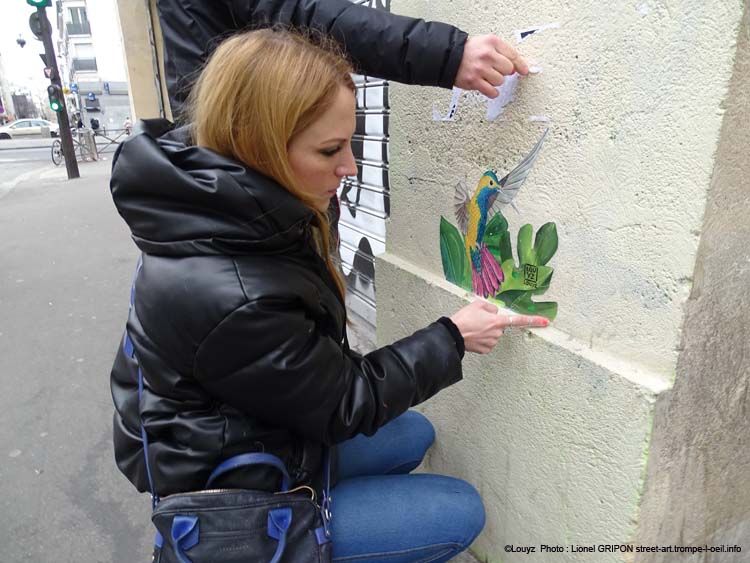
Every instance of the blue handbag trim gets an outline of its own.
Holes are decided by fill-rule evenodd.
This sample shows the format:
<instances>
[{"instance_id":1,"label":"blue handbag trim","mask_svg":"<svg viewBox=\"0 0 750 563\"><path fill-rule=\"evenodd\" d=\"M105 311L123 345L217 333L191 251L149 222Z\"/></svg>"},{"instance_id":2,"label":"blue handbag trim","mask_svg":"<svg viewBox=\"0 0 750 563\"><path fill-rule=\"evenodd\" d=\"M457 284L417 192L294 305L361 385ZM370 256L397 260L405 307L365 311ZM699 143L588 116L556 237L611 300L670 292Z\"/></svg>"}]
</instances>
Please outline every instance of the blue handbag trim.
<instances>
[{"instance_id":1,"label":"blue handbag trim","mask_svg":"<svg viewBox=\"0 0 750 563\"><path fill-rule=\"evenodd\" d=\"M325 527L315 528L315 534L318 545L322 545L326 543L330 542L330 539L326 533Z\"/></svg>"},{"instance_id":2,"label":"blue handbag trim","mask_svg":"<svg viewBox=\"0 0 750 563\"><path fill-rule=\"evenodd\" d=\"M197 516L175 515L172 522L171 534L172 538L172 543L175 553L178 557L181 563L191 563L190 559L183 553L199 543L199 521Z\"/></svg>"},{"instance_id":3,"label":"blue handbag trim","mask_svg":"<svg viewBox=\"0 0 750 563\"><path fill-rule=\"evenodd\" d=\"M285 532L289 529L292 519L292 509L289 507L282 507L280 508L273 509L268 512L268 535L278 541Z\"/></svg>"},{"instance_id":4,"label":"blue handbag trim","mask_svg":"<svg viewBox=\"0 0 750 563\"><path fill-rule=\"evenodd\" d=\"M271 563L278 563L283 555L286 545L287 533L292 521L292 509L288 506L269 510L268 517L268 535L278 541L278 545L275 553L271 560Z\"/></svg>"}]
</instances>

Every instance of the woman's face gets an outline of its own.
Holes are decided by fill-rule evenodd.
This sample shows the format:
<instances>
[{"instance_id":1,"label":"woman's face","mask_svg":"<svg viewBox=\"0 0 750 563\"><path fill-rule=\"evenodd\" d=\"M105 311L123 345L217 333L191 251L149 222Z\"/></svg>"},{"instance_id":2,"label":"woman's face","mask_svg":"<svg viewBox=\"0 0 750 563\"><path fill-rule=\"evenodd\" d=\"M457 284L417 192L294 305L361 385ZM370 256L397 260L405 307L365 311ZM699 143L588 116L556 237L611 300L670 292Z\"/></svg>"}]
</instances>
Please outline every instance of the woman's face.
<instances>
[{"instance_id":1,"label":"woman's face","mask_svg":"<svg viewBox=\"0 0 750 563\"><path fill-rule=\"evenodd\" d=\"M341 85L332 106L307 128L295 136L288 145L288 156L291 167L302 190L313 197L317 208L321 211L327 210L331 198L335 195L342 177L356 175L357 169L351 147L351 139L356 127L355 110L356 106L355 97L352 91Z\"/></svg>"}]
</instances>

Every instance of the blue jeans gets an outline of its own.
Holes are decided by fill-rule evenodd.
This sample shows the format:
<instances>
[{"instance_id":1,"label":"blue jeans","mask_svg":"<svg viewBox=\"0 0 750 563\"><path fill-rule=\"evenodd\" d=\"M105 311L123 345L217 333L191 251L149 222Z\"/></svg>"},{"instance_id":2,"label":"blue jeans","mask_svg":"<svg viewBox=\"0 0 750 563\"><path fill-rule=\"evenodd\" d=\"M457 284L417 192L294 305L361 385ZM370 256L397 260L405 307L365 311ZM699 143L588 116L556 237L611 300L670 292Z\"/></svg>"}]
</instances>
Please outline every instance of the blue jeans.
<instances>
[{"instance_id":1,"label":"blue jeans","mask_svg":"<svg viewBox=\"0 0 750 563\"><path fill-rule=\"evenodd\" d=\"M434 440L434 428L424 416L414 411L409 411L384 426L372 437L358 436L339 445L339 482L332 492L332 522L333 560L338 563L439 563L447 561L467 548L482 530L485 522L484 508L478 492L466 482L446 476L408 473L419 465Z\"/></svg>"}]
</instances>

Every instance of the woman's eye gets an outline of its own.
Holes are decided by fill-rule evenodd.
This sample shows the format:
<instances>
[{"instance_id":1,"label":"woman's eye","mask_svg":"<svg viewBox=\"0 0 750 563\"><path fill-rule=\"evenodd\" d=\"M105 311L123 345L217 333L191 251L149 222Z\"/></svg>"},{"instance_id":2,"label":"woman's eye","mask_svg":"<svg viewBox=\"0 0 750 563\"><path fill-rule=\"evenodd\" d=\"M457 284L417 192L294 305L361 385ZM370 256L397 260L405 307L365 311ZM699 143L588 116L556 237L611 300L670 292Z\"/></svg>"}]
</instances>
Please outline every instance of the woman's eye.
<instances>
[{"instance_id":1,"label":"woman's eye","mask_svg":"<svg viewBox=\"0 0 750 563\"><path fill-rule=\"evenodd\" d=\"M329 156L329 157L334 155L341 150L340 146L330 149L326 149L319 151L325 156Z\"/></svg>"}]
</instances>

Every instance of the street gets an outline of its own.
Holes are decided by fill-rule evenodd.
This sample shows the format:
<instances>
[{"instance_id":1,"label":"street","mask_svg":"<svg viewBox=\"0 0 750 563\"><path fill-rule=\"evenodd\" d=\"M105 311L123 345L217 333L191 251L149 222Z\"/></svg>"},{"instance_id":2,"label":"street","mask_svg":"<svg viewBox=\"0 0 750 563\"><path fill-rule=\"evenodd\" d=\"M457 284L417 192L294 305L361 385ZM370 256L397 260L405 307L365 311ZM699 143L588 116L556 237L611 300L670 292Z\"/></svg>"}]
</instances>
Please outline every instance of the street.
<instances>
[{"instance_id":1,"label":"street","mask_svg":"<svg viewBox=\"0 0 750 563\"><path fill-rule=\"evenodd\" d=\"M36 139L19 141L7 140L0 141L0 199L18 184L28 177L32 177L35 173L45 171L54 167L51 160L51 151L50 147L54 139Z\"/></svg>"}]
</instances>

